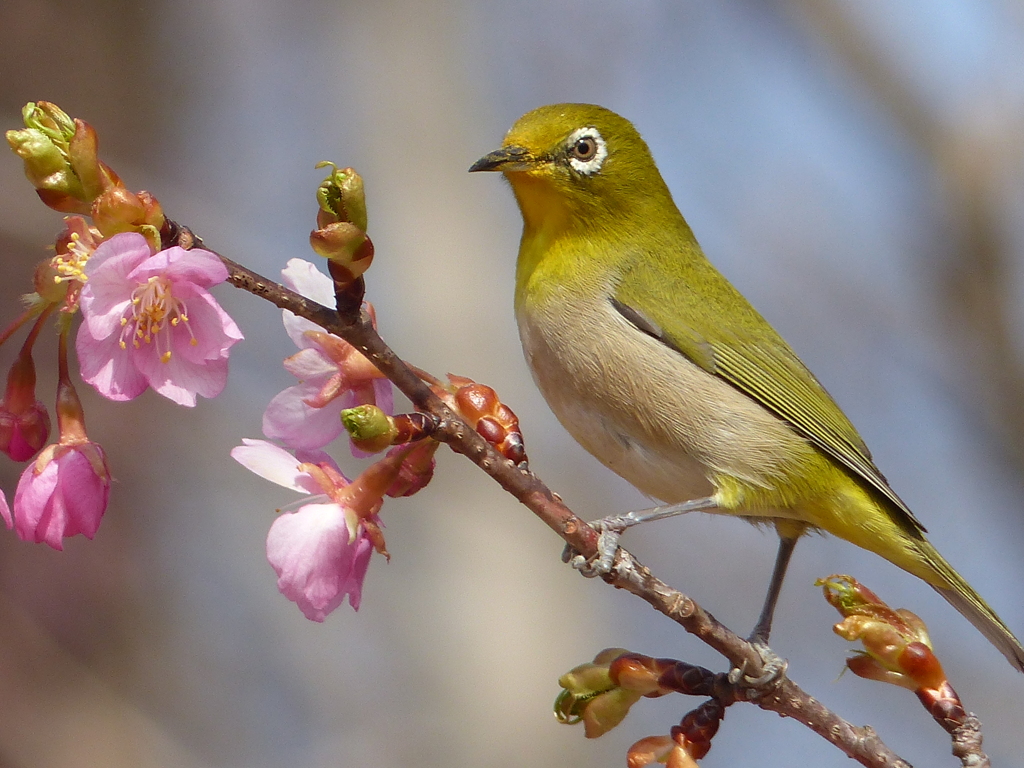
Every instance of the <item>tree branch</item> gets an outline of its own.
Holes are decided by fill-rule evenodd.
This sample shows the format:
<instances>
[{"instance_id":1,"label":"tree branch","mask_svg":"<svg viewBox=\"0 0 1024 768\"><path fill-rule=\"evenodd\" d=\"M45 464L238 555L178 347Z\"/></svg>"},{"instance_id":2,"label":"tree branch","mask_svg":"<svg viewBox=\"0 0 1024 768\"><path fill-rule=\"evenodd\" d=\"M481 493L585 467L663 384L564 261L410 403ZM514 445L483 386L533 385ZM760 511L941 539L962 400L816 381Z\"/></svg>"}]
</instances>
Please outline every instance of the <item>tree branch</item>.
<instances>
[{"instance_id":1,"label":"tree branch","mask_svg":"<svg viewBox=\"0 0 1024 768\"><path fill-rule=\"evenodd\" d=\"M537 476L500 455L489 443L438 398L422 380L378 335L365 312L343 313L321 305L217 253L229 270L228 282L312 322L356 347L408 398L416 409L439 418L440 426L431 438L447 443L453 450L466 456L551 528L570 546L589 559L597 553L598 533L568 508ZM612 571L603 578L607 583L636 595L727 658L732 665L755 677L764 672L764 662L755 647L720 623L690 597L662 582L628 552L619 548ZM759 707L799 721L863 765L872 768L910 768L910 764L888 749L870 727L856 727L839 717L782 674L776 687L766 694L747 698ZM185 228L171 222L165 231L169 240L186 248L202 245L202 241Z\"/></svg>"}]
</instances>

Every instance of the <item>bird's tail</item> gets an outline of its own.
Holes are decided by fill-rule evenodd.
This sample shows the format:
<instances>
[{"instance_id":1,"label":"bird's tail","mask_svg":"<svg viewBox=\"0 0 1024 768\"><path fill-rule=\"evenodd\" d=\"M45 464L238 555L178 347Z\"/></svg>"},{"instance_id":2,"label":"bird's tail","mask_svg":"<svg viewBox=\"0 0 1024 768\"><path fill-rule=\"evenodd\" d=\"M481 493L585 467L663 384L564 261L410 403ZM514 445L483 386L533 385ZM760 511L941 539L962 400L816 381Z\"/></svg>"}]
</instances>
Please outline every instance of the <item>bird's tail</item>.
<instances>
[{"instance_id":1,"label":"bird's tail","mask_svg":"<svg viewBox=\"0 0 1024 768\"><path fill-rule=\"evenodd\" d=\"M935 570L945 584L929 581L935 590L963 615L1000 651L1017 670L1024 672L1024 647L1007 626L968 583L962 578L928 542L922 541L917 544L921 552L930 566Z\"/></svg>"}]
</instances>

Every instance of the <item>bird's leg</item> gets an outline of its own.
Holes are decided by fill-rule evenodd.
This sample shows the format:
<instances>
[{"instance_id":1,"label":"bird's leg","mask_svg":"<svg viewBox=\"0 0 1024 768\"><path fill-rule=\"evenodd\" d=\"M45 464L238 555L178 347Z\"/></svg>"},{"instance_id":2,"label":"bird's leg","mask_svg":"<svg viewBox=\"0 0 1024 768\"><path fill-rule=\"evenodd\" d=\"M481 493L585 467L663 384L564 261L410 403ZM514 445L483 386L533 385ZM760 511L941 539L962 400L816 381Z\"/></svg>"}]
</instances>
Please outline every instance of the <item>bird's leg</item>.
<instances>
[{"instance_id":1,"label":"bird's leg","mask_svg":"<svg viewBox=\"0 0 1024 768\"><path fill-rule=\"evenodd\" d=\"M761 656L763 663L763 672L755 678L746 674L743 668L731 670L729 680L734 683L742 682L744 686L759 694L773 688L786 670L787 662L772 651L767 644L771 629L774 613L784 577L796 543L803 529L797 532L784 534L780 531L780 543L768 591L758 620L749 640Z\"/></svg>"},{"instance_id":2,"label":"bird's leg","mask_svg":"<svg viewBox=\"0 0 1024 768\"><path fill-rule=\"evenodd\" d=\"M586 576L590 577L608 574L611 570L620 536L626 529L642 523L658 520L694 511L705 511L717 508L717 504L712 497L706 497L676 504L668 505L607 517L589 524L599 531L599 537L596 556L589 561L570 547L565 548L562 558Z\"/></svg>"},{"instance_id":3,"label":"bird's leg","mask_svg":"<svg viewBox=\"0 0 1024 768\"><path fill-rule=\"evenodd\" d=\"M759 618L749 639L753 643L767 644L772 625L774 613L781 588L795 545L799 536L789 536L780 534L780 543L769 587Z\"/></svg>"}]
</instances>

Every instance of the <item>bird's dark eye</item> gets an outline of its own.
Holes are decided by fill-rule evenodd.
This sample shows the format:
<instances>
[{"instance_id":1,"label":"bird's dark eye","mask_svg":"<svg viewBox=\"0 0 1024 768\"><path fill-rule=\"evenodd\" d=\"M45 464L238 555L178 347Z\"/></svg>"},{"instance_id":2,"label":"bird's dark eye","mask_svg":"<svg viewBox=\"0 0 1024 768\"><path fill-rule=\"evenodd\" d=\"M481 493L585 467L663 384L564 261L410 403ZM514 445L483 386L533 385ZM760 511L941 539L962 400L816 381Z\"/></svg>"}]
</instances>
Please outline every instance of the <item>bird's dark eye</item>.
<instances>
[{"instance_id":1,"label":"bird's dark eye","mask_svg":"<svg viewBox=\"0 0 1024 768\"><path fill-rule=\"evenodd\" d=\"M589 162L598 154L598 143L594 136L585 135L579 138L570 149L570 153L572 157L583 162Z\"/></svg>"},{"instance_id":2,"label":"bird's dark eye","mask_svg":"<svg viewBox=\"0 0 1024 768\"><path fill-rule=\"evenodd\" d=\"M566 141L567 152L566 157L569 167L575 172L584 176L591 176L599 172L608 154L608 149L605 141L595 126L586 126L578 129L571 134Z\"/></svg>"}]
</instances>

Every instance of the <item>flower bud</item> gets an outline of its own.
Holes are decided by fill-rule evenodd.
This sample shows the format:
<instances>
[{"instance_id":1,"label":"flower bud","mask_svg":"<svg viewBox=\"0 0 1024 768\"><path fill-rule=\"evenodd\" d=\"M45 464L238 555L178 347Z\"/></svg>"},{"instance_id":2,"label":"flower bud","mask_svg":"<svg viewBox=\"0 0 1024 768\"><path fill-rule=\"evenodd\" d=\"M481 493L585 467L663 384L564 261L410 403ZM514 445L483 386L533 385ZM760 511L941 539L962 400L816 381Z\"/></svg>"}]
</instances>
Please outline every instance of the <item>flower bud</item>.
<instances>
[{"instance_id":1,"label":"flower bud","mask_svg":"<svg viewBox=\"0 0 1024 768\"><path fill-rule=\"evenodd\" d=\"M506 458L516 464L526 461L525 446L517 417L511 409L500 401L495 390L489 386L477 383L468 378L449 374L448 378L455 389L454 398L454 407L476 431L497 449Z\"/></svg>"},{"instance_id":2,"label":"flower bud","mask_svg":"<svg viewBox=\"0 0 1024 768\"><path fill-rule=\"evenodd\" d=\"M160 203L146 191L135 193L120 185L114 185L107 189L94 200L91 209L92 218L99 232L106 238L124 232L134 231L144 235L155 253L160 250L160 232L165 220Z\"/></svg>"},{"instance_id":3,"label":"flower bud","mask_svg":"<svg viewBox=\"0 0 1024 768\"><path fill-rule=\"evenodd\" d=\"M26 129L8 131L5 135L11 148L24 160L26 177L33 183L41 200L50 207L62 212L85 214L90 213L90 203L105 189L119 182L116 174L97 159L97 136L92 127L82 120L73 120L55 105L48 102L29 103L22 111Z\"/></svg>"},{"instance_id":4,"label":"flower bud","mask_svg":"<svg viewBox=\"0 0 1024 768\"><path fill-rule=\"evenodd\" d=\"M318 227L322 228L333 222L350 222L359 230L365 232L367 228L367 210L362 177L352 168L339 169L332 163L325 161L317 164L317 168L330 166L332 170L317 189L317 198L320 209L317 219Z\"/></svg>"},{"instance_id":5,"label":"flower bud","mask_svg":"<svg viewBox=\"0 0 1024 768\"><path fill-rule=\"evenodd\" d=\"M364 273L372 263L373 255L373 246L365 232L350 222L332 222L310 233L310 246L317 254L326 258L332 263L332 267L343 267L342 280L347 278L349 282L353 281ZM336 270L332 269L332 277Z\"/></svg>"},{"instance_id":6,"label":"flower bud","mask_svg":"<svg viewBox=\"0 0 1024 768\"><path fill-rule=\"evenodd\" d=\"M47 442L50 428L50 417L44 405L36 399L18 412L9 408L6 399L0 406L0 450L15 461L26 461L38 452Z\"/></svg>"},{"instance_id":7,"label":"flower bud","mask_svg":"<svg viewBox=\"0 0 1024 768\"><path fill-rule=\"evenodd\" d=\"M896 685L917 691L923 689L933 690L941 688L947 681L940 663L933 653L926 626L920 618L906 609L892 609L871 591L849 576L834 575L815 583L823 588L826 599L846 618L834 626L834 631L843 638L852 641L860 640L865 651L847 660L847 667L858 676Z\"/></svg>"},{"instance_id":8,"label":"flower bud","mask_svg":"<svg viewBox=\"0 0 1024 768\"><path fill-rule=\"evenodd\" d=\"M432 478L434 473L436 462L434 455L441 443L431 440L426 440L409 450L400 444L388 452L388 457L402 451L407 451L399 470L397 478L386 491L386 495L395 498L413 495L426 486Z\"/></svg>"},{"instance_id":9,"label":"flower bud","mask_svg":"<svg viewBox=\"0 0 1024 768\"><path fill-rule=\"evenodd\" d=\"M16 461L26 461L39 451L47 442L50 426L50 417L45 407L35 396L36 375L31 349L34 338L34 332L9 370L6 390L0 405L0 450Z\"/></svg>"},{"instance_id":10,"label":"flower bud","mask_svg":"<svg viewBox=\"0 0 1024 768\"><path fill-rule=\"evenodd\" d=\"M558 679L563 690L555 700L554 711L557 719L564 724L584 723L586 738L595 738L614 728L624 719L632 705L645 695L642 690L632 690L617 683L610 670L615 660L629 652L623 649L607 649L598 654L593 662L579 665Z\"/></svg>"},{"instance_id":11,"label":"flower bud","mask_svg":"<svg viewBox=\"0 0 1024 768\"><path fill-rule=\"evenodd\" d=\"M89 208L80 182L75 176L65 155L46 134L37 129L7 130L6 138L13 151L23 160L25 175L41 195L45 194L44 203L64 212L88 213Z\"/></svg>"},{"instance_id":12,"label":"flower bud","mask_svg":"<svg viewBox=\"0 0 1024 768\"><path fill-rule=\"evenodd\" d=\"M373 405L363 405L341 411L341 418L344 426L356 447L369 453L377 453L392 445L398 434L394 419L381 409Z\"/></svg>"},{"instance_id":13,"label":"flower bud","mask_svg":"<svg viewBox=\"0 0 1024 768\"><path fill-rule=\"evenodd\" d=\"M329 260L331 277L335 280L336 292L340 295L363 275L372 262L374 251L372 242L366 234L367 214L362 178L351 168L339 169L331 162L318 163L317 168L329 166L331 171L318 188L316 195L319 207L317 218L317 229L310 233L310 243L313 251Z\"/></svg>"}]
</instances>

